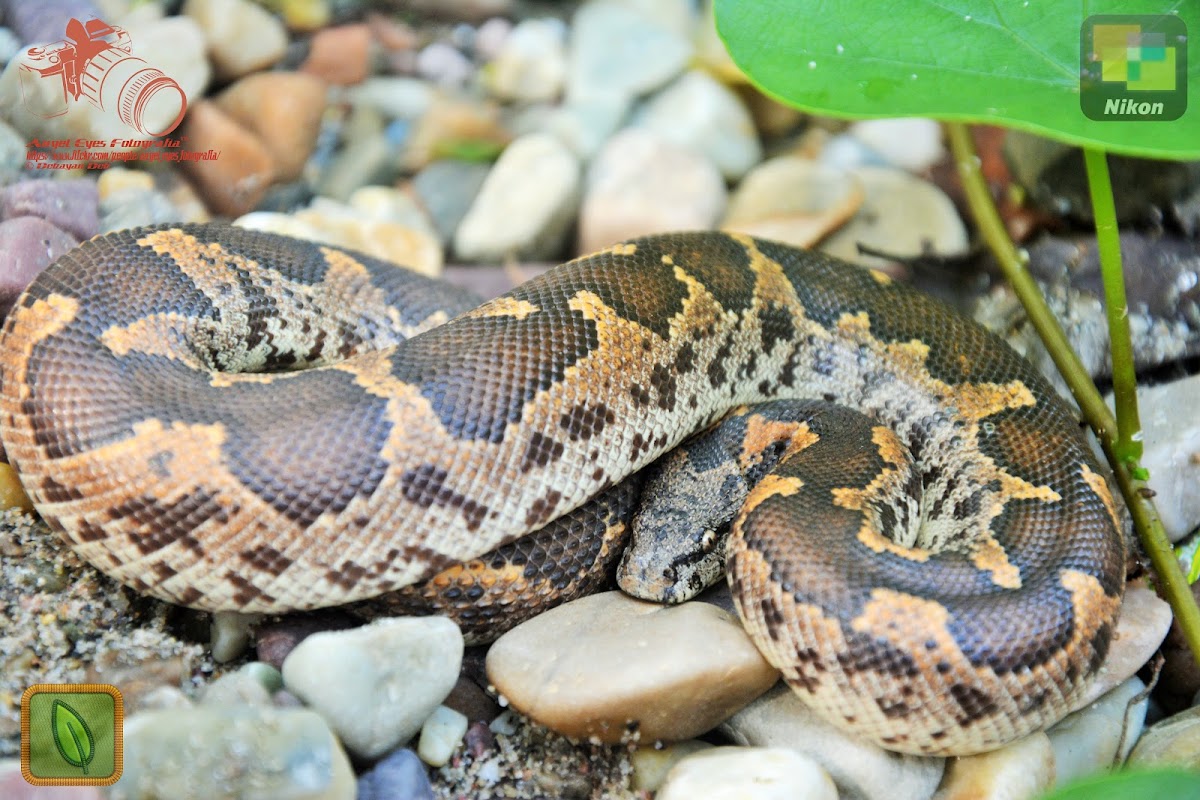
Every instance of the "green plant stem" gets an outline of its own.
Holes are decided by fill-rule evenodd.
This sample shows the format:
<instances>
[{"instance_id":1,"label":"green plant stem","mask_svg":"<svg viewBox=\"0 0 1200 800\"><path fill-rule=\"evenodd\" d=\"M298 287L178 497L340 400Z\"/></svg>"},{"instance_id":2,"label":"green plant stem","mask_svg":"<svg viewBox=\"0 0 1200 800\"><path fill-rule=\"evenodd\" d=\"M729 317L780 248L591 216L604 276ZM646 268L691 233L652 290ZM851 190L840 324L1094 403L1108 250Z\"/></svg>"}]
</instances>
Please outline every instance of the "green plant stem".
<instances>
[{"instance_id":1,"label":"green plant stem","mask_svg":"<svg viewBox=\"0 0 1200 800\"><path fill-rule=\"evenodd\" d=\"M1118 440L1117 422L1069 344L1010 237L996 209L982 174L969 129L962 123L946 123L947 135L969 206L982 235L1021 302L1089 424L1093 428L1112 467L1141 542L1157 574L1159 592L1169 602L1195 660L1200 666L1200 612L1164 531L1151 498L1153 494L1138 476L1141 472L1136 459L1130 464L1119 458L1115 446Z\"/></svg>"},{"instance_id":2,"label":"green plant stem","mask_svg":"<svg viewBox=\"0 0 1200 800\"><path fill-rule=\"evenodd\" d=\"M1114 448L1121 461L1128 464L1142 457L1141 427L1138 412L1136 374L1129 331L1128 314L1116 213L1105 152L1086 146L1083 150L1095 222L1098 251L1102 272L1113 369L1113 380L1117 427L1117 440Z\"/></svg>"}]
</instances>

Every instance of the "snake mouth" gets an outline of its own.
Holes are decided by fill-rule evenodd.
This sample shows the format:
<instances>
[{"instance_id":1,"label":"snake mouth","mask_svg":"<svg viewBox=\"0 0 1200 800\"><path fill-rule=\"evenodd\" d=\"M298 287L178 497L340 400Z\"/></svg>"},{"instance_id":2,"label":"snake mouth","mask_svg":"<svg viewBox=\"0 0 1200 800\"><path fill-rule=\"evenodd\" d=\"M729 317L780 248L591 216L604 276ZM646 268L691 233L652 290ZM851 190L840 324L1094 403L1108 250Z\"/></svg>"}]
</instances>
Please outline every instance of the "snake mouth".
<instances>
[{"instance_id":1,"label":"snake mouth","mask_svg":"<svg viewBox=\"0 0 1200 800\"><path fill-rule=\"evenodd\" d=\"M724 553L730 527L727 523L717 529L704 529L688 538L694 546L682 550L667 562L661 552L655 549L641 550L631 547L626 550L619 565L617 583L624 592L640 599L672 605L689 601L721 579L725 573Z\"/></svg>"}]
</instances>

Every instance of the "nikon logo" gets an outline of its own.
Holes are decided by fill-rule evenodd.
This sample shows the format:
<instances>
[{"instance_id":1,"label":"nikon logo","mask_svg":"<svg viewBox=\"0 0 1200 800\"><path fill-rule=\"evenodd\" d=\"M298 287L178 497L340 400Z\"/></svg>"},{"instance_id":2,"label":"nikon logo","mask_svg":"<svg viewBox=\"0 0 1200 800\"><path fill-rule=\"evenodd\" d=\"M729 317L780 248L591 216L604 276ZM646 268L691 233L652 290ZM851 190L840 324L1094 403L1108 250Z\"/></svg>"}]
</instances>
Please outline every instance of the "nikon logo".
<instances>
[{"instance_id":1,"label":"nikon logo","mask_svg":"<svg viewBox=\"0 0 1200 800\"><path fill-rule=\"evenodd\" d=\"M1127 98L1114 99L1110 98L1105 101L1104 112L1106 116L1118 115L1123 117L1136 116L1160 116L1164 114L1164 102L1140 102Z\"/></svg>"},{"instance_id":2,"label":"nikon logo","mask_svg":"<svg viewBox=\"0 0 1200 800\"><path fill-rule=\"evenodd\" d=\"M1100 121L1131 120L1166 121L1178 119L1185 113L1187 104L1187 67L1188 43L1186 23L1175 15L1097 15L1086 18L1081 30L1080 94L1082 111L1090 119Z\"/></svg>"}]
</instances>

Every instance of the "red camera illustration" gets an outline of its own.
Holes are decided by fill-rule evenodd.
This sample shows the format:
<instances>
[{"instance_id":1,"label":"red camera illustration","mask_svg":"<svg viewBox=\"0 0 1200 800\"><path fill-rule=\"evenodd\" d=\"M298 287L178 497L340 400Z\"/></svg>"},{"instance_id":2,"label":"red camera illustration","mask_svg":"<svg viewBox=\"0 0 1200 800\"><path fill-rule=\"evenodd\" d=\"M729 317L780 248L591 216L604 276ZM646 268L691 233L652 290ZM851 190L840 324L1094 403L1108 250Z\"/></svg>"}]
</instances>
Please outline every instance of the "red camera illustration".
<instances>
[{"instance_id":1,"label":"red camera illustration","mask_svg":"<svg viewBox=\"0 0 1200 800\"><path fill-rule=\"evenodd\" d=\"M66 26L66 39L46 45L31 47L24 55L20 75L24 105L33 113L46 118L62 115L68 111L68 101L85 99L98 109L114 112L127 125L144 135L155 137L170 133L182 120L186 106L186 96L177 82L144 60L131 54L131 38L125 30L94 18L85 22L72 18Z\"/></svg>"}]
</instances>

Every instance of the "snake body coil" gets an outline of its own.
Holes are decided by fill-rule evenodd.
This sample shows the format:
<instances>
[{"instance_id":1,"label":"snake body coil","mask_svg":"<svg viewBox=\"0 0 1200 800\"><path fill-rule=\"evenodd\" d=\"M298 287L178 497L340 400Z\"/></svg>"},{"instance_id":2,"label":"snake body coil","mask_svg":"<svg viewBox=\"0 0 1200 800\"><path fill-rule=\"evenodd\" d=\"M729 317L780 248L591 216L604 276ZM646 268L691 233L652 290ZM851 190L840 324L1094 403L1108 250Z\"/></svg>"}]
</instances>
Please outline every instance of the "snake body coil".
<instances>
[{"instance_id":1,"label":"snake body coil","mask_svg":"<svg viewBox=\"0 0 1200 800\"><path fill-rule=\"evenodd\" d=\"M823 715L897 751L959 754L987 749L1057 719L1080 693L1107 651L1123 588L1123 555L1112 497L1070 410L1016 353L981 328L884 276L773 243L714 233L648 237L570 262L484 305L345 250L215 225L130 230L89 241L44 272L12 309L0 343L0 431L7 454L44 519L84 558L121 582L165 600L199 608L268 611L344 604L400 588L545 526L623 480L738 404L798 396L858 410L849 418L832 409L798 422L760 421L751 434L787 442L785 459L753 489L736 523L728 570L740 611L760 650ZM397 306L403 288L417 293L416 305Z\"/></svg>"}]
</instances>

